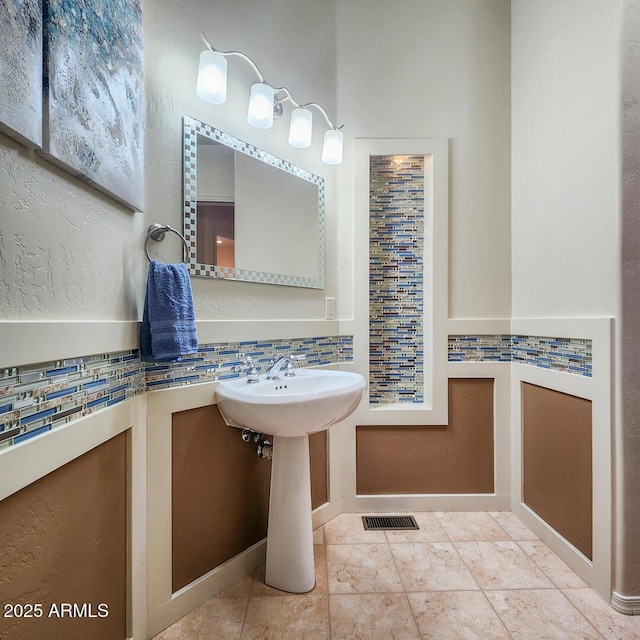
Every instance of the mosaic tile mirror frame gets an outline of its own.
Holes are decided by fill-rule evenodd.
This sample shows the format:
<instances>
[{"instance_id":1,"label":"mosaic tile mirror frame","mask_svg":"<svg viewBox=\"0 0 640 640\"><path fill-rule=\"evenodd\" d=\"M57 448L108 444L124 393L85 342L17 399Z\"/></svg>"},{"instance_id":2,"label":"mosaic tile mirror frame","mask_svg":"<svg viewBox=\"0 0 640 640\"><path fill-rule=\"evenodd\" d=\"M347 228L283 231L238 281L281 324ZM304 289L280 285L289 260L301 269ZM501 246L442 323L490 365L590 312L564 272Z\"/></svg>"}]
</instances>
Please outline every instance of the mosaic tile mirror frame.
<instances>
[{"instance_id":1,"label":"mosaic tile mirror frame","mask_svg":"<svg viewBox=\"0 0 640 640\"><path fill-rule=\"evenodd\" d=\"M185 115L183 119L184 233L189 249L188 266L191 276L237 280L320 289L324 288L324 250L325 182L323 178L283 160L211 126ZM272 222L273 234L269 234L269 225L264 225L260 211L252 212L253 219L252 224L262 224L265 232L250 250L253 259L256 252L268 253L282 262L283 257L305 260L303 269L289 269L287 264L282 269L266 268L244 268L238 259L231 266L209 264L198 258L202 256L198 244L198 142L200 137L244 155L235 158L236 163L246 157L251 158L296 178L296 189L305 189L311 184L314 188L304 196L313 209L303 223L302 212L295 210L290 216L277 219ZM279 193L280 202L286 207L288 194ZM303 234L297 224L307 225ZM240 244L236 236L236 256ZM306 245L301 241L302 237L310 239ZM242 247L243 253L247 255L247 247Z\"/></svg>"}]
</instances>

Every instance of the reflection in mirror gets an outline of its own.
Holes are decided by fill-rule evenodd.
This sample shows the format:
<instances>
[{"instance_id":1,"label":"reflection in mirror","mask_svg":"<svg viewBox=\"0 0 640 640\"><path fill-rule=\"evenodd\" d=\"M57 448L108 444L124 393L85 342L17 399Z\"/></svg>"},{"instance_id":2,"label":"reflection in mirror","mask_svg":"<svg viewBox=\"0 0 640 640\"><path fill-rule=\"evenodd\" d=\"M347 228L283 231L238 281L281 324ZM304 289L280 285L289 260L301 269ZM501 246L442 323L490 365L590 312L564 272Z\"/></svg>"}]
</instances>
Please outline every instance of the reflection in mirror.
<instances>
[{"instance_id":1,"label":"reflection in mirror","mask_svg":"<svg viewBox=\"0 0 640 640\"><path fill-rule=\"evenodd\" d=\"M317 288L324 287L324 180L317 176L185 115L184 120L184 220L185 236L190 248L188 265L191 275Z\"/></svg>"}]
</instances>

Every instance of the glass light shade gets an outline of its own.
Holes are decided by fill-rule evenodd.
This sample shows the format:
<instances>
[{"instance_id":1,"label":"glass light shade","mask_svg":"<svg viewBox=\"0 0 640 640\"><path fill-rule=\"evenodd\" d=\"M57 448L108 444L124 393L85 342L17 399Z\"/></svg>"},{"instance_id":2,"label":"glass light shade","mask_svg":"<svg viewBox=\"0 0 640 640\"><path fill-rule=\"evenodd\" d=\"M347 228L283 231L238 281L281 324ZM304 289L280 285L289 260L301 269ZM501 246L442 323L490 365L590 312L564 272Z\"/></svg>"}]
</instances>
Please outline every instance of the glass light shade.
<instances>
[{"instance_id":1,"label":"glass light shade","mask_svg":"<svg viewBox=\"0 0 640 640\"><path fill-rule=\"evenodd\" d=\"M308 109L302 108L296 108L292 110L288 141L291 146L299 148L306 148L310 146L312 141L312 113Z\"/></svg>"},{"instance_id":2,"label":"glass light shade","mask_svg":"<svg viewBox=\"0 0 640 640\"><path fill-rule=\"evenodd\" d=\"M341 164L343 157L343 134L340 130L332 129L325 132L322 153L322 161L327 164L334 165Z\"/></svg>"},{"instance_id":3,"label":"glass light shade","mask_svg":"<svg viewBox=\"0 0 640 640\"><path fill-rule=\"evenodd\" d=\"M221 104L225 102L227 97L227 62L225 57L219 53L208 50L204 50L200 56L196 90L196 94L204 101L215 104Z\"/></svg>"},{"instance_id":4,"label":"glass light shade","mask_svg":"<svg viewBox=\"0 0 640 640\"><path fill-rule=\"evenodd\" d=\"M267 129L273 126L274 93L273 89L268 85L263 83L256 83L251 88L247 119L249 124L260 129Z\"/></svg>"}]
</instances>

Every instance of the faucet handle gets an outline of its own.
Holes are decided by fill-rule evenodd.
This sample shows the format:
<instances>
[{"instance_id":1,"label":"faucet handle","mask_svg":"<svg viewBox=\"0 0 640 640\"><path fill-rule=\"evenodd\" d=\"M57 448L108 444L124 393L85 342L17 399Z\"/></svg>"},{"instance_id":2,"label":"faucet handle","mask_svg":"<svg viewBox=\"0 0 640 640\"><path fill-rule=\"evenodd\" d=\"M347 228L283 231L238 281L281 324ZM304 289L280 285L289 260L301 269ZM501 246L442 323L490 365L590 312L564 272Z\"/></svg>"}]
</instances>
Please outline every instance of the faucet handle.
<instances>
[{"instance_id":1,"label":"faucet handle","mask_svg":"<svg viewBox=\"0 0 640 640\"><path fill-rule=\"evenodd\" d=\"M300 361L306 359L306 354L290 354L288 357L288 361L286 370L284 375L288 377L295 377L295 368L296 364L295 363Z\"/></svg>"},{"instance_id":2,"label":"faucet handle","mask_svg":"<svg viewBox=\"0 0 640 640\"><path fill-rule=\"evenodd\" d=\"M244 365L249 367L249 371L247 373L247 383L254 383L259 382L259 373L255 365L255 362L253 358L247 355L243 361Z\"/></svg>"}]
</instances>

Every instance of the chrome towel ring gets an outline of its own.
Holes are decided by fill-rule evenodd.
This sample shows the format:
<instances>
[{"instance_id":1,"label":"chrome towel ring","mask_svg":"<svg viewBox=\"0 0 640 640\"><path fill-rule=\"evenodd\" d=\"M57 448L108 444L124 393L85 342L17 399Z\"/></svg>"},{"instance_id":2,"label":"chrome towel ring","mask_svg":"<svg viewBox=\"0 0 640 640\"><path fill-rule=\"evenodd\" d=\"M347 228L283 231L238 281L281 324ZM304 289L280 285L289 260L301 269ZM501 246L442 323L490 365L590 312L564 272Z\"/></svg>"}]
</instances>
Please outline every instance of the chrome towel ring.
<instances>
[{"instance_id":1,"label":"chrome towel ring","mask_svg":"<svg viewBox=\"0 0 640 640\"><path fill-rule=\"evenodd\" d=\"M149 226L145 243L145 251L147 259L151 261L148 245L149 239L151 239L158 242L164 240L167 232L171 232L177 235L182 240L184 249L184 262L187 263L189 252L188 244L185 238L180 232L168 225L163 225L158 223L154 223Z\"/></svg>"}]
</instances>

